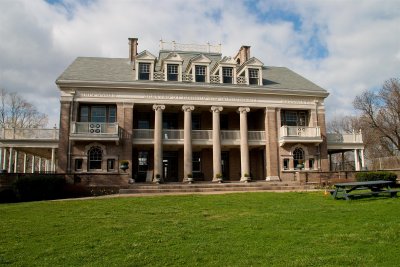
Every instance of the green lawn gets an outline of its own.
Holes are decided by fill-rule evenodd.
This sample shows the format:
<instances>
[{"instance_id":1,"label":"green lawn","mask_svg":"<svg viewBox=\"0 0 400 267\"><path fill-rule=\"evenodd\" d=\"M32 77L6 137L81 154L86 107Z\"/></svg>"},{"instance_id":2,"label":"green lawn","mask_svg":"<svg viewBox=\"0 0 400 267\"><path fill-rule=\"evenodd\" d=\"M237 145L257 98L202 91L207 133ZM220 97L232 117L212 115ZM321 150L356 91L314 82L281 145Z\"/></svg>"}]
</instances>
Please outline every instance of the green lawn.
<instances>
[{"instance_id":1,"label":"green lawn","mask_svg":"<svg viewBox=\"0 0 400 267\"><path fill-rule=\"evenodd\" d=\"M51 201L11 204L0 204L0 265L25 266L213 266L386 266L400 266L399 244L400 240L400 199L382 198L373 198L350 201L334 200L319 193L244 193L220 195L198 195L121 198L104 198L85 200Z\"/></svg>"}]
</instances>

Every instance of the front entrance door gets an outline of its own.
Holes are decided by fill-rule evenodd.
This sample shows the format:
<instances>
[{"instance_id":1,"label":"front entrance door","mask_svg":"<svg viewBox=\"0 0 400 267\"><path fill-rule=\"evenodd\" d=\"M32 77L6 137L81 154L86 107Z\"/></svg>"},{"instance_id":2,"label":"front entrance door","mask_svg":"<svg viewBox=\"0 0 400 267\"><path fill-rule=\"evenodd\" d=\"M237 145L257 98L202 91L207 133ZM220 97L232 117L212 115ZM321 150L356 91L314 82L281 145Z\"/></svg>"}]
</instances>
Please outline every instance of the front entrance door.
<instances>
[{"instance_id":1,"label":"front entrance door","mask_svg":"<svg viewBox=\"0 0 400 267\"><path fill-rule=\"evenodd\" d=\"M222 171L223 179L226 180L230 180L229 173L229 152L222 152L221 155L221 159Z\"/></svg>"},{"instance_id":2,"label":"front entrance door","mask_svg":"<svg viewBox=\"0 0 400 267\"><path fill-rule=\"evenodd\" d=\"M178 156L177 152L173 151L163 152L163 172L164 182L177 182L179 181L178 176Z\"/></svg>"}]
</instances>

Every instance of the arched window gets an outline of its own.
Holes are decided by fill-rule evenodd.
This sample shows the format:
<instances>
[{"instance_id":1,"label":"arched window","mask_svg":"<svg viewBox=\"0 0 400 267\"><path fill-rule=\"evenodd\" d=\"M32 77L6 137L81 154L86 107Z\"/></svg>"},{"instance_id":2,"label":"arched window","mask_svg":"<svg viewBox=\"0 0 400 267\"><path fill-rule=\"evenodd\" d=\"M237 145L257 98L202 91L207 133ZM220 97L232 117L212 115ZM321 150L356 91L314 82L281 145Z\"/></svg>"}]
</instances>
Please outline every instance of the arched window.
<instances>
[{"instance_id":1,"label":"arched window","mask_svg":"<svg viewBox=\"0 0 400 267\"><path fill-rule=\"evenodd\" d=\"M89 170L102 169L101 164L102 166L102 155L103 153L100 147L96 146L95 146L91 148L90 149L88 152L88 157L89 159L88 164Z\"/></svg>"},{"instance_id":2,"label":"arched window","mask_svg":"<svg viewBox=\"0 0 400 267\"><path fill-rule=\"evenodd\" d=\"M304 168L304 150L301 148L296 148L295 150L294 148L293 155L294 165L295 169Z\"/></svg>"}]
</instances>

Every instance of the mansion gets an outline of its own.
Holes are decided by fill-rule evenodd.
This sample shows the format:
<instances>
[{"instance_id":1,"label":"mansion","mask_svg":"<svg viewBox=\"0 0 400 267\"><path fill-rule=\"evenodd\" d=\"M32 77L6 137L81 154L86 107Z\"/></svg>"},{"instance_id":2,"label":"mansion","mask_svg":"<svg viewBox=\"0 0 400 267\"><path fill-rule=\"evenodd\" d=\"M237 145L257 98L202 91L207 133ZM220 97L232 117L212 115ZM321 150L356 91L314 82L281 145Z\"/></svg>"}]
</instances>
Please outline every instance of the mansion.
<instances>
[{"instance_id":1,"label":"mansion","mask_svg":"<svg viewBox=\"0 0 400 267\"><path fill-rule=\"evenodd\" d=\"M173 182L208 181L293 180L294 171L330 171L329 154L351 150L355 152L355 169L359 170L364 166L363 149L361 134L346 135L328 135L326 130L324 101L329 94L326 90L285 67L267 66L259 59L251 55L250 46L242 46L234 57L222 56L220 46L206 45L187 45L160 41L160 50L157 56L146 50L139 50L138 38L129 38L129 58L113 58L79 57L61 74L56 83L61 93L60 125L56 161L53 150L50 167L59 173L106 174L119 175L135 182ZM6 147L3 151L3 166L6 166Z\"/></svg>"}]
</instances>

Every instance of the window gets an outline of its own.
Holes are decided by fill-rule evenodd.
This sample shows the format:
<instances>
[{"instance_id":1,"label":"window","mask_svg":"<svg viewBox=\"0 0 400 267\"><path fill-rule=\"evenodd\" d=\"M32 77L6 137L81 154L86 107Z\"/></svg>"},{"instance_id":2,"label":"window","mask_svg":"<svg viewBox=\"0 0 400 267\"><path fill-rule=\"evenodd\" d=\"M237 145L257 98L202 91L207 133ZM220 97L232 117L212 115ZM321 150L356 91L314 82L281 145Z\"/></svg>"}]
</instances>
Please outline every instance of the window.
<instances>
[{"instance_id":1,"label":"window","mask_svg":"<svg viewBox=\"0 0 400 267\"><path fill-rule=\"evenodd\" d=\"M88 155L89 160L88 163L89 170L100 170L103 168L101 167L102 161L102 151L100 147L94 146L96 147L93 147L89 150Z\"/></svg>"},{"instance_id":2,"label":"window","mask_svg":"<svg viewBox=\"0 0 400 267\"><path fill-rule=\"evenodd\" d=\"M198 82L205 82L206 80L206 66L195 66L195 81Z\"/></svg>"},{"instance_id":3,"label":"window","mask_svg":"<svg viewBox=\"0 0 400 267\"><path fill-rule=\"evenodd\" d=\"M220 130L228 130L228 114L220 114Z\"/></svg>"},{"instance_id":4,"label":"window","mask_svg":"<svg viewBox=\"0 0 400 267\"><path fill-rule=\"evenodd\" d=\"M201 172L201 152L193 152L192 157L192 171L195 172Z\"/></svg>"},{"instance_id":5,"label":"window","mask_svg":"<svg viewBox=\"0 0 400 267\"><path fill-rule=\"evenodd\" d=\"M167 67L167 80L170 81L178 81L178 65L176 64L168 64Z\"/></svg>"},{"instance_id":6,"label":"window","mask_svg":"<svg viewBox=\"0 0 400 267\"><path fill-rule=\"evenodd\" d=\"M115 159L108 159L107 162L107 171L111 171L115 170Z\"/></svg>"},{"instance_id":7,"label":"window","mask_svg":"<svg viewBox=\"0 0 400 267\"><path fill-rule=\"evenodd\" d=\"M233 78L233 68L229 67L223 67L222 69L223 83L227 83L232 84Z\"/></svg>"},{"instance_id":8,"label":"window","mask_svg":"<svg viewBox=\"0 0 400 267\"><path fill-rule=\"evenodd\" d=\"M296 148L293 152L294 165L295 169L300 169L304 168L304 150L300 148Z\"/></svg>"},{"instance_id":9,"label":"window","mask_svg":"<svg viewBox=\"0 0 400 267\"><path fill-rule=\"evenodd\" d=\"M312 158L310 159L309 160L309 169L312 169L310 170L314 169L314 159Z\"/></svg>"},{"instance_id":10,"label":"window","mask_svg":"<svg viewBox=\"0 0 400 267\"><path fill-rule=\"evenodd\" d=\"M283 158L283 168L284 170L288 170L289 168L289 159L285 158L284 160Z\"/></svg>"},{"instance_id":11,"label":"window","mask_svg":"<svg viewBox=\"0 0 400 267\"><path fill-rule=\"evenodd\" d=\"M139 80L150 80L150 63L139 63Z\"/></svg>"},{"instance_id":12,"label":"window","mask_svg":"<svg viewBox=\"0 0 400 267\"><path fill-rule=\"evenodd\" d=\"M282 111L281 118L281 125L292 126L307 126L308 124L308 112L306 111L292 111L284 110L286 111Z\"/></svg>"},{"instance_id":13,"label":"window","mask_svg":"<svg viewBox=\"0 0 400 267\"><path fill-rule=\"evenodd\" d=\"M163 114L163 129L178 129L178 115L174 113L167 113Z\"/></svg>"},{"instance_id":14,"label":"window","mask_svg":"<svg viewBox=\"0 0 400 267\"><path fill-rule=\"evenodd\" d=\"M249 84L258 85L259 83L259 76L258 69L249 69Z\"/></svg>"},{"instance_id":15,"label":"window","mask_svg":"<svg viewBox=\"0 0 400 267\"><path fill-rule=\"evenodd\" d=\"M139 151L138 154L138 171L141 172L146 172L148 169L148 162L149 152L147 151Z\"/></svg>"},{"instance_id":16,"label":"window","mask_svg":"<svg viewBox=\"0 0 400 267\"><path fill-rule=\"evenodd\" d=\"M201 130L201 114L197 113L193 113L192 116L192 130Z\"/></svg>"},{"instance_id":17,"label":"window","mask_svg":"<svg viewBox=\"0 0 400 267\"><path fill-rule=\"evenodd\" d=\"M114 105L82 105L80 106L79 117L79 122L89 122L112 123L116 122L116 106Z\"/></svg>"},{"instance_id":18,"label":"window","mask_svg":"<svg viewBox=\"0 0 400 267\"><path fill-rule=\"evenodd\" d=\"M138 124L137 128L140 129L150 129L150 113L138 113Z\"/></svg>"},{"instance_id":19,"label":"window","mask_svg":"<svg viewBox=\"0 0 400 267\"><path fill-rule=\"evenodd\" d=\"M83 163L83 159L75 159L75 171L81 171L82 169Z\"/></svg>"}]
</instances>

